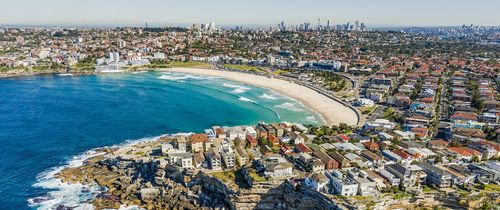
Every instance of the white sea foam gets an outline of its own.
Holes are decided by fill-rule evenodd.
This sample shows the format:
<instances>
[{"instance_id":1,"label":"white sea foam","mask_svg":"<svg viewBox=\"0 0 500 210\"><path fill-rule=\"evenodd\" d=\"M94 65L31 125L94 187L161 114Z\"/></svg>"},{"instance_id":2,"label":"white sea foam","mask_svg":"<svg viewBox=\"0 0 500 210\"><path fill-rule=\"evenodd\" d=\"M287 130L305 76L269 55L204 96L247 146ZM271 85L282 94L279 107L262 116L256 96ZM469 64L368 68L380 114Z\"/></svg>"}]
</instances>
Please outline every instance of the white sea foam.
<instances>
[{"instance_id":1,"label":"white sea foam","mask_svg":"<svg viewBox=\"0 0 500 210\"><path fill-rule=\"evenodd\" d=\"M32 186L49 190L50 190L46 195L28 199L27 201L29 206L44 210L47 209L55 209L60 205L82 210L90 209L94 209L92 205L86 202L96 197L99 193L106 190L96 185L85 185L78 183L66 183L56 177L58 173L67 168L72 168L82 166L84 161L89 158L104 154L101 152L97 152L98 149L125 146L129 146L145 142L158 140L160 138L166 136L184 135L185 136L193 134L191 133L177 133L175 134L168 134L150 138L145 138L134 140L128 140L121 144L108 147L102 147L87 151L81 155L75 156L65 165L53 168L41 173L37 177L37 182ZM133 210L140 209L136 206L132 206L128 207L124 206L119 208L122 209Z\"/></svg>"},{"instance_id":2,"label":"white sea foam","mask_svg":"<svg viewBox=\"0 0 500 210\"><path fill-rule=\"evenodd\" d=\"M235 94L243 93L251 89L251 88L245 86L232 84L227 83L223 83L223 86L226 87L233 88L232 93L237 93Z\"/></svg>"},{"instance_id":3,"label":"white sea foam","mask_svg":"<svg viewBox=\"0 0 500 210\"><path fill-rule=\"evenodd\" d=\"M275 105L274 107L276 108L283 109L294 112L300 112L305 111L301 108L297 107L295 103L286 102L284 103L283 103L279 105Z\"/></svg>"},{"instance_id":4,"label":"white sea foam","mask_svg":"<svg viewBox=\"0 0 500 210\"><path fill-rule=\"evenodd\" d=\"M136 72L132 72L132 74L139 74L149 72L147 71L134 71Z\"/></svg>"},{"instance_id":5,"label":"white sea foam","mask_svg":"<svg viewBox=\"0 0 500 210\"><path fill-rule=\"evenodd\" d=\"M119 210L141 210L143 209L137 206L138 205L129 206L121 205L119 208Z\"/></svg>"},{"instance_id":6,"label":"white sea foam","mask_svg":"<svg viewBox=\"0 0 500 210\"><path fill-rule=\"evenodd\" d=\"M243 96L239 97L239 100L242 101L247 102L256 103L256 102L252 100L245 97L241 97Z\"/></svg>"},{"instance_id":7,"label":"white sea foam","mask_svg":"<svg viewBox=\"0 0 500 210\"><path fill-rule=\"evenodd\" d=\"M102 189L100 186L94 185L89 186L76 183L64 183L62 180L55 177L57 173L68 167L80 167L86 159L102 154L103 153L98 153L93 150L81 155L75 156L64 166L55 167L41 173L37 177L37 182L33 186L50 190L46 196L28 199L28 204L33 207L37 207L37 209L54 209L61 205L71 207L77 209L93 209L92 205L85 202L95 197Z\"/></svg>"},{"instance_id":8,"label":"white sea foam","mask_svg":"<svg viewBox=\"0 0 500 210\"><path fill-rule=\"evenodd\" d=\"M277 99L277 98L271 95L265 93L263 94L259 97L266 99L273 100Z\"/></svg>"},{"instance_id":9,"label":"white sea foam","mask_svg":"<svg viewBox=\"0 0 500 210\"><path fill-rule=\"evenodd\" d=\"M306 119L308 122L317 123L318 123L317 119L315 118L317 117L311 116L307 116Z\"/></svg>"},{"instance_id":10,"label":"white sea foam","mask_svg":"<svg viewBox=\"0 0 500 210\"><path fill-rule=\"evenodd\" d=\"M158 77L160 79L172 81L183 82L186 80L190 79L199 80L203 80L204 78L199 76L189 75L169 75L165 74Z\"/></svg>"}]
</instances>

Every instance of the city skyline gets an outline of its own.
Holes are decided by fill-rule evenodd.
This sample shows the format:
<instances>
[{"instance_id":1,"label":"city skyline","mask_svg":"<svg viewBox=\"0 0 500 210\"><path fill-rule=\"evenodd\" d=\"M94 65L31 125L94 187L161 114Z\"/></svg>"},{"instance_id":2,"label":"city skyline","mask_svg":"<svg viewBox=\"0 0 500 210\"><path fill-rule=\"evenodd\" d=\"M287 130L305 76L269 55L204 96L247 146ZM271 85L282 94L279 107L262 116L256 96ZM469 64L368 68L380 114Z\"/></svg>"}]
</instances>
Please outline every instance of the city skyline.
<instances>
[{"instance_id":1,"label":"city skyline","mask_svg":"<svg viewBox=\"0 0 500 210\"><path fill-rule=\"evenodd\" d=\"M359 0L346 2L318 0L311 3L305 3L295 0L289 1L277 0L270 2L259 0L250 2L246 1L237 1L217 0L209 2L199 2L192 0L179 2L154 0L143 2L127 0L119 1L114 0L102 2L95 0L80 2L73 2L58 0L53 0L41 2L32 0L13 1L1 3L7 8L0 16L0 25L101 26L144 26L146 21L151 26L185 26L195 23L215 22L219 25L274 25L283 21L287 24L299 24L305 22L309 22L315 25L319 17L324 25L328 19L332 25L341 24L358 20L372 26L456 26L466 24L494 26L499 25L500 15L494 9L500 7L500 2L484 0L471 2L463 0L456 1L446 0L436 2L429 0L414 2L404 2L392 0L386 0L375 2Z\"/></svg>"}]
</instances>

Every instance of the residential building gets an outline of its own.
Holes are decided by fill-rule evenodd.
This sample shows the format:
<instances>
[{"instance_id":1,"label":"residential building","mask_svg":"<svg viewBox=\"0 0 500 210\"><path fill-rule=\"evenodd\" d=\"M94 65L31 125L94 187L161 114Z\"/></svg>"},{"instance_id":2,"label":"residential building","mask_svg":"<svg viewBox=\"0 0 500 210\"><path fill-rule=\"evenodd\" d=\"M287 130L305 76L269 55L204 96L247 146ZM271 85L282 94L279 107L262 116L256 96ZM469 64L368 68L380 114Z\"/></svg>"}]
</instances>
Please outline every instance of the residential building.
<instances>
[{"instance_id":1,"label":"residential building","mask_svg":"<svg viewBox=\"0 0 500 210\"><path fill-rule=\"evenodd\" d=\"M410 169L399 164L390 164L385 166L385 169L400 179L400 186L405 187L405 188L408 187L412 186L416 184L416 177L412 176L411 170Z\"/></svg>"},{"instance_id":2,"label":"residential building","mask_svg":"<svg viewBox=\"0 0 500 210\"><path fill-rule=\"evenodd\" d=\"M234 167L236 163L236 159L235 154L232 149L224 149L220 152L222 159L222 161L225 167L228 168L232 168Z\"/></svg>"},{"instance_id":3,"label":"residential building","mask_svg":"<svg viewBox=\"0 0 500 210\"><path fill-rule=\"evenodd\" d=\"M446 187L450 187L452 183L452 179L451 175L447 171L437 167L427 162L424 162L419 164L420 167L424 169L424 170L427 174L426 181L427 184L431 184L437 187L441 188Z\"/></svg>"},{"instance_id":4,"label":"residential building","mask_svg":"<svg viewBox=\"0 0 500 210\"><path fill-rule=\"evenodd\" d=\"M238 146L235 150L235 155L236 161L240 167L245 165L249 163L250 163L250 157L247 152L243 149L239 147Z\"/></svg>"},{"instance_id":5,"label":"residential building","mask_svg":"<svg viewBox=\"0 0 500 210\"><path fill-rule=\"evenodd\" d=\"M324 152L320 150L317 150L312 153L322 161L324 165L324 169L326 170L330 170L339 168L339 163L334 159Z\"/></svg>"},{"instance_id":6,"label":"residential building","mask_svg":"<svg viewBox=\"0 0 500 210\"><path fill-rule=\"evenodd\" d=\"M379 171L380 175L382 175L386 180L388 184L388 185L393 186L399 186L401 182L401 179L392 173L384 169L380 169Z\"/></svg>"},{"instance_id":7,"label":"residential building","mask_svg":"<svg viewBox=\"0 0 500 210\"><path fill-rule=\"evenodd\" d=\"M186 152L184 153L177 153L169 154L169 160L171 164L174 164L179 166L183 168L194 168L193 164L193 160L192 155L191 153Z\"/></svg>"},{"instance_id":8,"label":"residential building","mask_svg":"<svg viewBox=\"0 0 500 210\"><path fill-rule=\"evenodd\" d=\"M222 160L220 155L218 151L217 151L212 148L212 149L209 150L206 157L207 158L209 167L213 170L220 170L222 165Z\"/></svg>"},{"instance_id":9,"label":"residential building","mask_svg":"<svg viewBox=\"0 0 500 210\"><path fill-rule=\"evenodd\" d=\"M328 153L333 159L339 163L339 167L341 168L350 167L350 161L342 155L339 153L335 151L331 151L333 152Z\"/></svg>"},{"instance_id":10,"label":"residential building","mask_svg":"<svg viewBox=\"0 0 500 210\"><path fill-rule=\"evenodd\" d=\"M205 148L206 143L208 142L208 136L205 134L193 134L190 136L191 144L191 150L194 152L202 151L206 151Z\"/></svg>"},{"instance_id":11,"label":"residential building","mask_svg":"<svg viewBox=\"0 0 500 210\"><path fill-rule=\"evenodd\" d=\"M358 183L357 183L339 170L334 170L326 173L326 176L330 179L330 183L332 187L334 193L343 196L353 196L357 195L358 191Z\"/></svg>"},{"instance_id":12,"label":"residential building","mask_svg":"<svg viewBox=\"0 0 500 210\"><path fill-rule=\"evenodd\" d=\"M291 177L293 173L293 166L291 163L287 162L280 162L276 163L272 162L274 163L270 163L265 166L265 171L264 173L266 177L269 177L273 179L281 179Z\"/></svg>"},{"instance_id":13,"label":"residential building","mask_svg":"<svg viewBox=\"0 0 500 210\"><path fill-rule=\"evenodd\" d=\"M323 173L317 173L315 172L306 177L304 181L305 185L317 191L324 192L326 192L325 193L329 191L329 189L328 185L330 181Z\"/></svg>"}]
</instances>

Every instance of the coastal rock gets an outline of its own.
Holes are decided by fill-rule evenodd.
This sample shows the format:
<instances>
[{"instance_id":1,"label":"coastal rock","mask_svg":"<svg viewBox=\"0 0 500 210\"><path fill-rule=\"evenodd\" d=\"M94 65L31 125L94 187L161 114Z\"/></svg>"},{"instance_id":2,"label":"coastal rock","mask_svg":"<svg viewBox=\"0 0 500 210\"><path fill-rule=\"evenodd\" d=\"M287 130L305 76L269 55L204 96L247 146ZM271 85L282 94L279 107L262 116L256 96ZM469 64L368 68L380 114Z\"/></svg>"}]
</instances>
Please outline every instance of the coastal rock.
<instances>
[{"instance_id":1,"label":"coastal rock","mask_svg":"<svg viewBox=\"0 0 500 210\"><path fill-rule=\"evenodd\" d=\"M171 165L159 167L161 161L141 159L137 160L111 156L95 161L86 162L82 167L66 169L60 172L57 177L69 182L80 182L86 184L97 184L107 190L91 202L97 209L116 208L123 204L130 206L135 205L147 209L274 209L335 209L335 205L332 201L321 194L302 186L286 182L265 182L255 183L252 187L247 189L239 188L235 185L228 185L219 179L200 171L196 174L191 171Z\"/></svg>"},{"instance_id":2,"label":"coastal rock","mask_svg":"<svg viewBox=\"0 0 500 210\"><path fill-rule=\"evenodd\" d=\"M156 188L144 188L140 190L140 192L141 200L147 203L149 203L153 201L160 193L160 191Z\"/></svg>"}]
</instances>

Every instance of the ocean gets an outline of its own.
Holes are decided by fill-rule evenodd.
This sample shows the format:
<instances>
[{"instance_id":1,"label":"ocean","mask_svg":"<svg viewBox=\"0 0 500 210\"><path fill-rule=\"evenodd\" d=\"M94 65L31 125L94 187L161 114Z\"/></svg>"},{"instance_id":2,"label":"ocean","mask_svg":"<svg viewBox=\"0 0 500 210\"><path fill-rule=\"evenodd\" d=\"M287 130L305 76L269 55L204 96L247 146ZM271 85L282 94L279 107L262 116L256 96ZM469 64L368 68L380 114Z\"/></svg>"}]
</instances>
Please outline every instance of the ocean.
<instances>
[{"instance_id":1,"label":"ocean","mask_svg":"<svg viewBox=\"0 0 500 210\"><path fill-rule=\"evenodd\" d=\"M0 79L0 209L16 209L55 208L58 204L76 205L92 196L81 192L92 192L92 190L78 185L64 185L53 179L53 174L66 165L81 164L81 160L93 149L136 141L153 139L161 135L190 132L200 132L214 125L228 126L241 125L253 125L260 121L269 122L286 121L307 124L322 124L322 118L293 99L268 90L219 78L168 72L143 72L135 73L92 75L65 77L54 75L43 75Z\"/></svg>"}]
</instances>

